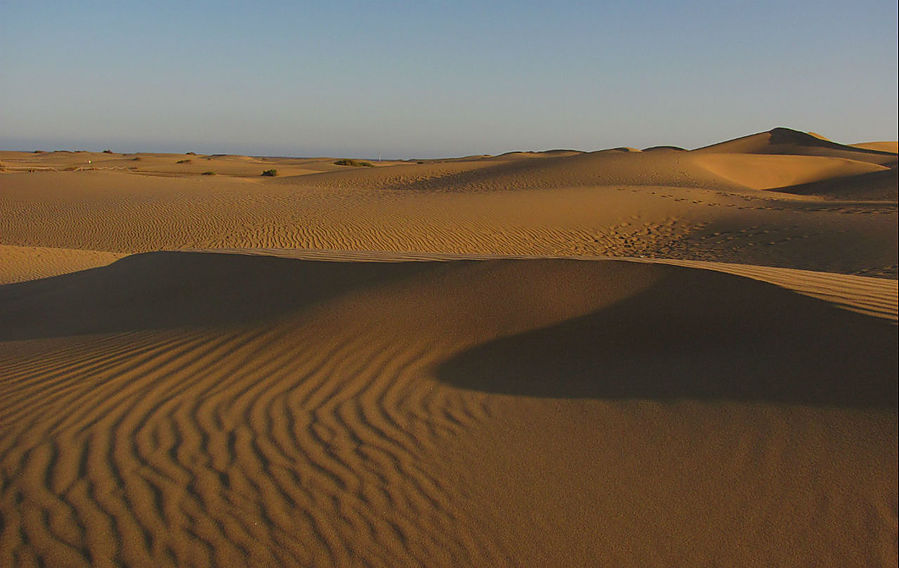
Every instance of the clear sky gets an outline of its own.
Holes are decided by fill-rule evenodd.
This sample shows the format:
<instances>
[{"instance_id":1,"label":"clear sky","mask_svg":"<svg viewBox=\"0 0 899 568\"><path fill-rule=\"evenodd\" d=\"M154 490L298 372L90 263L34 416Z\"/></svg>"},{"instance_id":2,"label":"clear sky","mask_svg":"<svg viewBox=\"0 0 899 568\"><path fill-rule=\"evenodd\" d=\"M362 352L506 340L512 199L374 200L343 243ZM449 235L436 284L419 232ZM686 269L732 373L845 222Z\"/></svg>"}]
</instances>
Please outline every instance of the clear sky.
<instances>
[{"instance_id":1,"label":"clear sky","mask_svg":"<svg viewBox=\"0 0 899 568\"><path fill-rule=\"evenodd\" d=\"M233 153L292 156L429 157L558 148L591 150L619 146L677 145L691 148L779 126L815 131L840 142L897 139L897 0L695 1L572 1L248 2L37 2L30 0L0 0L0 148Z\"/></svg>"}]
</instances>

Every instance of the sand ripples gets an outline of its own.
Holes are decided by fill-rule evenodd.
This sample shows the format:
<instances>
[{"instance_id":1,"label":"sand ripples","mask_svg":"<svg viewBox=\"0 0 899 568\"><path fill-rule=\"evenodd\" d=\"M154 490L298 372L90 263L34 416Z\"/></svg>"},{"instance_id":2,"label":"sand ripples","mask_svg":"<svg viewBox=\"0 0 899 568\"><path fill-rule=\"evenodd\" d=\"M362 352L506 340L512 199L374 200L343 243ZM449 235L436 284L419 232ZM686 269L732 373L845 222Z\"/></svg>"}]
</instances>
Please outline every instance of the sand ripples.
<instances>
[{"instance_id":1,"label":"sand ripples","mask_svg":"<svg viewBox=\"0 0 899 568\"><path fill-rule=\"evenodd\" d=\"M450 405L421 380L426 345L400 347L368 328L322 342L322 330L312 326L279 325L274 328L217 333L150 332L115 336L30 359L33 364L12 364L5 352L2 445L3 564L102 565L354 565L489 564L499 552L480 538L463 500L423 462L436 441L457 431L483 412L473 396Z\"/></svg>"},{"instance_id":2,"label":"sand ripples","mask_svg":"<svg viewBox=\"0 0 899 568\"><path fill-rule=\"evenodd\" d=\"M489 456L446 452L447 447L497 427L497 413L519 405L523 396L541 409L540 397L595 399L582 409L606 408L604 400L696 399L869 407L889 418L891 406L882 404L896 388L884 345L895 339L894 326L742 278L656 263L418 255L280 251L291 258L273 258L256 249L255 254L159 253L135 255L98 269L0 287L0 565L31 566L335 566L508 565L516 563L515 539L497 533L470 477ZM834 338L815 335L816 322L826 329L845 328L853 341L852 358L836 354ZM722 354L692 365L677 354L688 349ZM752 365L759 353L765 353L771 380ZM853 279L858 297L867 297L863 284L881 284L875 279ZM860 370L852 390L841 381L848 368ZM663 369L687 369L662 383ZM731 378L732 361L742 362L743 374ZM837 362L817 364L823 348ZM502 488L501 474L488 482Z\"/></svg>"}]
</instances>

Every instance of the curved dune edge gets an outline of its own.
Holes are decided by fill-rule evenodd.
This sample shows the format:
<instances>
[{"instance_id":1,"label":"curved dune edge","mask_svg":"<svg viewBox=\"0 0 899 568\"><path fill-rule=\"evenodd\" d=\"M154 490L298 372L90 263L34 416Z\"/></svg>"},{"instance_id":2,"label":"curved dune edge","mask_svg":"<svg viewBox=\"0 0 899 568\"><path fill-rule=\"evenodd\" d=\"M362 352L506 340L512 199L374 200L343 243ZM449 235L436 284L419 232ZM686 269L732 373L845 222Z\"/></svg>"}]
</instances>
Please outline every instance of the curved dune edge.
<instances>
[{"instance_id":1,"label":"curved dune edge","mask_svg":"<svg viewBox=\"0 0 899 568\"><path fill-rule=\"evenodd\" d=\"M779 564L785 557L841 563L887 558L895 536L895 470L895 326L745 278L660 263L559 259L483 258L421 263L421 256L281 250L284 255L318 255L315 260L214 252L147 252L92 270L0 287L0 514L0 565L319 565L428 566L549 564L586 565L599 559L622 565L709 564L726 545L731 565ZM658 549L647 533L670 535ZM367 255L381 262L344 262Z\"/></svg>"},{"instance_id":2,"label":"curved dune edge","mask_svg":"<svg viewBox=\"0 0 899 568\"><path fill-rule=\"evenodd\" d=\"M882 164L895 162L895 151L891 152L859 145L847 145L834 142L818 134L799 131L782 127L778 127L771 130L737 138L696 149L697 153L765 154L771 155L778 154L839 157Z\"/></svg>"},{"instance_id":3,"label":"curved dune edge","mask_svg":"<svg viewBox=\"0 0 899 568\"><path fill-rule=\"evenodd\" d=\"M0 285L49 277L107 265L126 256L128 254L100 251L43 247L4 245L0 243Z\"/></svg>"},{"instance_id":4,"label":"curved dune edge","mask_svg":"<svg viewBox=\"0 0 899 568\"><path fill-rule=\"evenodd\" d=\"M711 262L670 260L656 260L668 264L707 269L732 274L770 283L806 296L826 301L839 307L874 317L897 322L897 296L899 296L899 281L887 279L783 268Z\"/></svg>"},{"instance_id":5,"label":"curved dune edge","mask_svg":"<svg viewBox=\"0 0 899 568\"><path fill-rule=\"evenodd\" d=\"M720 154L708 153L699 155L695 158L698 165L727 181L757 190L772 190L837 178L889 171L888 167L879 164L838 157L787 155L741 154Z\"/></svg>"},{"instance_id":6,"label":"curved dune edge","mask_svg":"<svg viewBox=\"0 0 899 568\"><path fill-rule=\"evenodd\" d=\"M287 258L344 261L387 262L422 261L481 260L497 259L560 258L587 260L616 260L640 263L658 263L727 273L769 283L806 296L826 301L836 306L867 315L895 322L899 321L899 281L888 279L786 268L718 262L624 257L490 255L418 253L404 253L381 251L359 251L296 249L182 249L186 251L232 254L243 254L273 256Z\"/></svg>"},{"instance_id":7,"label":"curved dune edge","mask_svg":"<svg viewBox=\"0 0 899 568\"><path fill-rule=\"evenodd\" d=\"M867 142L851 144L852 147L868 150L871 150L896 154L899 150L899 142L895 141L875 141L871 142Z\"/></svg>"}]
</instances>

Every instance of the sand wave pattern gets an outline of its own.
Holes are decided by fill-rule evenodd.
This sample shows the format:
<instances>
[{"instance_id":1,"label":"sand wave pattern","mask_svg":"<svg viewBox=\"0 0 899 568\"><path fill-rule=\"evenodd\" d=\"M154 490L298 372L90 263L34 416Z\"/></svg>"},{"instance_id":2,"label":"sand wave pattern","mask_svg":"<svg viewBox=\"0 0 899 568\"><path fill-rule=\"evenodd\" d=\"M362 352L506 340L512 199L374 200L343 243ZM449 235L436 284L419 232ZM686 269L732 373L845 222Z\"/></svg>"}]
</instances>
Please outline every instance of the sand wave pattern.
<instances>
[{"instance_id":1,"label":"sand wave pattern","mask_svg":"<svg viewBox=\"0 0 899 568\"><path fill-rule=\"evenodd\" d=\"M0 565L105 566L295 566L488 565L496 562L500 551L479 537L476 523L465 510L466 500L426 465L436 440L449 436L483 413L478 396L433 395L433 386L422 378L430 356L427 341L399 340L366 322L341 321L338 328L324 316L212 329L123 330L146 316L142 305L127 323L113 317L66 329L65 333L102 331L69 339L32 340L29 355L24 357L20 340L3 345L0 472L3 517ZM147 270L173 266L149 256ZM68 282L68 294L84 292L77 278ZM257 264L255 279L275 276ZM150 325L183 324L162 317ZM89 275L88 285L104 279Z\"/></svg>"},{"instance_id":2,"label":"sand wave pattern","mask_svg":"<svg viewBox=\"0 0 899 568\"><path fill-rule=\"evenodd\" d=\"M436 438L464 425L478 409L443 410L421 390L409 386L422 357L413 347L400 352L365 335L323 347L312 328L303 336L293 329L281 329L254 333L115 336L86 348L55 352L35 366L6 367L5 380L20 387L4 401L5 433L2 443L5 565L180 565L351 565L364 549L367 565L423 564L438 551L450 564L488 564L494 551L465 530L458 498L444 490L443 483L417 464L417 456ZM272 353L269 348L289 336L291 346ZM297 346L314 346L308 353Z\"/></svg>"},{"instance_id":3,"label":"sand wave pattern","mask_svg":"<svg viewBox=\"0 0 899 568\"><path fill-rule=\"evenodd\" d=\"M886 409L895 396L894 326L770 286L729 275L656 264L549 259L463 260L444 262L332 262L228 254L154 253L130 256L105 267L0 287L0 566L485 566L517 564L514 541L500 536L480 515L482 505L442 461L444 445L489 421L499 394L548 398L725 400ZM718 363L725 371L737 360L743 369L738 377L681 358L679 348L721 353ZM851 358L831 348L842 340L817 329L844 329ZM776 374L764 379L751 364L761 352ZM658 372L674 365L691 369L682 376ZM482 455L465 455L467 467L476 472ZM845 385L846 369L857 369L856 385ZM717 308L697 309L717 296Z\"/></svg>"}]
</instances>

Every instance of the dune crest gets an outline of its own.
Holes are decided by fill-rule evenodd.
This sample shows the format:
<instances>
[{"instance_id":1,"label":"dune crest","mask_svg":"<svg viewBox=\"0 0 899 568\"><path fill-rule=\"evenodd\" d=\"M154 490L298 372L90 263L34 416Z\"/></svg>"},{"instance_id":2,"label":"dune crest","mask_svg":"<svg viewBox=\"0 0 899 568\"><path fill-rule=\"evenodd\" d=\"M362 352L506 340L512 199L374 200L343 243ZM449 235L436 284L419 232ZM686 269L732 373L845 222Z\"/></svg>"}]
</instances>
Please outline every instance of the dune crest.
<instances>
[{"instance_id":1,"label":"dune crest","mask_svg":"<svg viewBox=\"0 0 899 568\"><path fill-rule=\"evenodd\" d=\"M893 153L836 143L820 136L787 128L779 127L768 131L746 136L696 149L694 152L713 153L783 154L834 157L883 164L895 162L896 157Z\"/></svg>"},{"instance_id":2,"label":"dune crest","mask_svg":"<svg viewBox=\"0 0 899 568\"><path fill-rule=\"evenodd\" d=\"M883 165L840 158L817 156L771 155L746 153L748 154L710 154L699 157L697 163L724 179L752 189L789 191L792 186L877 172L887 172L891 170Z\"/></svg>"},{"instance_id":3,"label":"dune crest","mask_svg":"<svg viewBox=\"0 0 899 568\"><path fill-rule=\"evenodd\" d=\"M899 153L899 142L895 141L880 141L876 142L869 142L852 144L851 146L864 149L892 153L894 154Z\"/></svg>"},{"instance_id":4,"label":"dune crest","mask_svg":"<svg viewBox=\"0 0 899 568\"><path fill-rule=\"evenodd\" d=\"M5 245L0 245L0 285L48 277L92 268L107 265L125 256L124 254L89 250L65 249L45 247L25 247Z\"/></svg>"}]
</instances>

